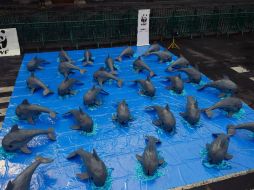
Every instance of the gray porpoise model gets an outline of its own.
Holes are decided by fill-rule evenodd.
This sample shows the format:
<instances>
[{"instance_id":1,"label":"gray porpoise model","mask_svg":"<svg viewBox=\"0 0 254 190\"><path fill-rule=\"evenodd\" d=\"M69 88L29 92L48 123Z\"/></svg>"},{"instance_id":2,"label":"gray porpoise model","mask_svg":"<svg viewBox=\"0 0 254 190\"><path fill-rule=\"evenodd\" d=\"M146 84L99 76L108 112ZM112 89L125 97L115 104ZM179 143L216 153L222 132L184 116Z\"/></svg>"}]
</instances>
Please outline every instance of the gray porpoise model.
<instances>
[{"instance_id":1,"label":"gray porpoise model","mask_svg":"<svg viewBox=\"0 0 254 190\"><path fill-rule=\"evenodd\" d=\"M86 166L87 172L81 173L76 175L82 180L85 180L90 178L94 183L96 186L100 187L104 185L107 179L108 173L107 174L107 169L104 163L99 157L96 152L94 148L93 151L93 153L89 153L89 152L82 150L84 149L80 149L71 153L70 153L67 159L70 159L77 156L80 156L82 160L84 165Z\"/></svg>"},{"instance_id":2,"label":"gray porpoise model","mask_svg":"<svg viewBox=\"0 0 254 190\"><path fill-rule=\"evenodd\" d=\"M69 95L74 95L76 92L70 88L74 87L72 86L76 84L77 85L83 85L83 82L80 81L76 79L71 78L67 78L59 85L58 90L58 95L62 96Z\"/></svg>"},{"instance_id":3,"label":"gray porpoise model","mask_svg":"<svg viewBox=\"0 0 254 190\"><path fill-rule=\"evenodd\" d=\"M125 100L123 100L118 104L117 108L117 112L116 114L112 116L112 119L117 121L121 124L125 124L132 120L133 120L129 110L128 105Z\"/></svg>"},{"instance_id":4,"label":"gray porpoise model","mask_svg":"<svg viewBox=\"0 0 254 190\"><path fill-rule=\"evenodd\" d=\"M27 120L30 124L34 124L35 123L34 120L42 113L49 113L49 114L51 118L55 118L56 116L56 112L53 111L48 108L34 104L30 104L26 98L22 103L18 105L15 112L19 119L23 120Z\"/></svg>"},{"instance_id":5,"label":"gray porpoise model","mask_svg":"<svg viewBox=\"0 0 254 190\"><path fill-rule=\"evenodd\" d=\"M200 72L195 68L190 67L188 68L181 68L176 71L180 71L183 72L188 75L188 79L184 82L190 83L194 83L199 84L201 80L202 77Z\"/></svg>"},{"instance_id":6,"label":"gray porpoise model","mask_svg":"<svg viewBox=\"0 0 254 190\"><path fill-rule=\"evenodd\" d=\"M64 114L64 116L72 115L75 119L77 124L75 124L74 126L70 127L75 130L80 130L84 131L88 133L92 132L93 130L94 123L91 117L87 114L80 108L78 109L80 110L75 109L71 110Z\"/></svg>"},{"instance_id":7,"label":"gray porpoise model","mask_svg":"<svg viewBox=\"0 0 254 190\"><path fill-rule=\"evenodd\" d=\"M206 147L206 148L208 152L208 161L212 164L218 164L222 162L224 160L229 160L233 158L233 156L227 153L229 144L229 135L221 134L213 134L213 137L215 137L215 139L211 144L207 144Z\"/></svg>"},{"instance_id":8,"label":"gray porpoise model","mask_svg":"<svg viewBox=\"0 0 254 190\"><path fill-rule=\"evenodd\" d=\"M107 70L109 70L110 73L114 75L118 74L117 73L116 71L117 69L114 64L114 60L108 55L108 56L105 61L105 65Z\"/></svg>"},{"instance_id":9,"label":"gray porpoise model","mask_svg":"<svg viewBox=\"0 0 254 190\"><path fill-rule=\"evenodd\" d=\"M198 108L198 104L197 100L193 97L191 96L187 96L187 103L185 112L180 113L180 114L190 125L194 125L199 122L200 118L200 109Z\"/></svg>"},{"instance_id":10,"label":"gray porpoise model","mask_svg":"<svg viewBox=\"0 0 254 190\"><path fill-rule=\"evenodd\" d=\"M133 81L135 83L141 84L140 85L141 89L139 93L143 95L150 96L150 97L154 97L156 92L156 89L152 83L150 77L148 76L146 80L142 79L138 79Z\"/></svg>"},{"instance_id":11,"label":"gray porpoise model","mask_svg":"<svg viewBox=\"0 0 254 190\"><path fill-rule=\"evenodd\" d=\"M62 62L68 62L72 64L76 63L71 59L67 53L67 52L62 49L59 53L58 58L59 56L59 61Z\"/></svg>"},{"instance_id":12,"label":"gray porpoise model","mask_svg":"<svg viewBox=\"0 0 254 190\"><path fill-rule=\"evenodd\" d=\"M129 58L133 57L134 53L134 51L130 46L128 47L121 52L121 54L114 60L121 62L124 56L125 57L129 57Z\"/></svg>"},{"instance_id":13,"label":"gray porpoise model","mask_svg":"<svg viewBox=\"0 0 254 190\"><path fill-rule=\"evenodd\" d=\"M58 66L58 70L65 78L68 77L69 74L73 73L74 70L78 70L81 74L83 74L87 71L84 69L82 69L76 66L69 62L60 62Z\"/></svg>"},{"instance_id":14,"label":"gray porpoise model","mask_svg":"<svg viewBox=\"0 0 254 190\"><path fill-rule=\"evenodd\" d=\"M246 123L239 124L237 125L233 125L231 124L227 126L227 133L230 135L234 135L237 129L238 130L247 130L253 132L254 132L254 122L248 122Z\"/></svg>"},{"instance_id":15,"label":"gray porpoise model","mask_svg":"<svg viewBox=\"0 0 254 190\"><path fill-rule=\"evenodd\" d=\"M232 96L236 91L237 93L238 88L236 84L232 81L228 79L221 79L219 80L214 81L210 82L209 82L198 89L200 91L205 89L209 87L211 88L215 88L219 90L220 92L221 90L221 95L220 93L219 97L223 97L228 93L230 93Z\"/></svg>"},{"instance_id":16,"label":"gray porpoise model","mask_svg":"<svg viewBox=\"0 0 254 190\"><path fill-rule=\"evenodd\" d=\"M150 55L154 55L158 56L158 58L160 62L160 63L165 62L171 61L172 60L172 56L169 52L168 50L164 50L164 51L151 52Z\"/></svg>"},{"instance_id":17,"label":"gray porpoise model","mask_svg":"<svg viewBox=\"0 0 254 190\"><path fill-rule=\"evenodd\" d=\"M15 180L11 181L9 181L5 190L29 190L30 188L30 184L32 177L33 174L38 166L43 163L44 164L53 162L53 159L46 158L38 156L37 156L35 161L22 172L17 176Z\"/></svg>"},{"instance_id":18,"label":"gray porpoise model","mask_svg":"<svg viewBox=\"0 0 254 190\"><path fill-rule=\"evenodd\" d=\"M92 53L88 50L87 49L84 53L83 66L92 65L93 65L94 61L92 57Z\"/></svg>"},{"instance_id":19,"label":"gray porpoise model","mask_svg":"<svg viewBox=\"0 0 254 190\"><path fill-rule=\"evenodd\" d=\"M19 129L18 125L14 125L11 129L8 134L5 135L2 141L2 147L3 147L5 151L12 152L17 151L15 150L20 150L24 153L29 154L32 152L28 149L27 145L35 136L42 135L48 135L48 138L51 140L55 141L56 139L55 135L54 130L53 128L49 128L48 130L38 129L33 130Z\"/></svg>"},{"instance_id":20,"label":"gray porpoise model","mask_svg":"<svg viewBox=\"0 0 254 190\"><path fill-rule=\"evenodd\" d=\"M156 76L156 75L146 63L142 60L141 61L141 57L139 55L138 59L136 59L133 63L133 69L138 72L142 72L140 71L147 70L149 73L150 77Z\"/></svg>"},{"instance_id":21,"label":"gray porpoise model","mask_svg":"<svg viewBox=\"0 0 254 190\"><path fill-rule=\"evenodd\" d=\"M184 88L184 83L181 78L181 77L180 73L178 76L171 76L165 77L167 80L171 82L171 85L166 87L166 89L171 90L172 90L177 94L181 94L183 92Z\"/></svg>"},{"instance_id":22,"label":"gray porpoise model","mask_svg":"<svg viewBox=\"0 0 254 190\"><path fill-rule=\"evenodd\" d=\"M166 108L159 106L150 106L145 108L145 110L150 111L156 111L157 115L158 115L158 119L153 121L153 124L158 127L168 132L171 132L175 130L176 121L174 116L172 112L171 112L168 104L164 107Z\"/></svg>"},{"instance_id":23,"label":"gray porpoise model","mask_svg":"<svg viewBox=\"0 0 254 190\"><path fill-rule=\"evenodd\" d=\"M238 98L232 97L228 97L216 103L212 106L208 108L201 110L204 111L209 118L213 117L212 116L212 110L219 109L221 109L227 112L228 113L228 117L232 117L233 114L239 112L242 107L242 103L240 99Z\"/></svg>"},{"instance_id":24,"label":"gray porpoise model","mask_svg":"<svg viewBox=\"0 0 254 190\"><path fill-rule=\"evenodd\" d=\"M83 103L86 105L90 106L97 105L101 105L101 100L100 102L97 98L97 95L100 93L105 95L109 95L110 94L102 89L103 88L97 87L95 85L90 89L89 89L87 93L84 95L83 99Z\"/></svg>"},{"instance_id":25,"label":"gray porpoise model","mask_svg":"<svg viewBox=\"0 0 254 190\"><path fill-rule=\"evenodd\" d=\"M189 61L185 58L181 56L181 57L168 66L166 70L165 71L169 72L174 70L175 69L185 68L189 66L190 65Z\"/></svg>"},{"instance_id":26,"label":"gray porpoise model","mask_svg":"<svg viewBox=\"0 0 254 190\"><path fill-rule=\"evenodd\" d=\"M146 136L147 142L147 144L143 153L142 156L141 156L137 154L136 157L137 159L141 164L143 168L144 173L149 176L153 176L159 166L160 166L165 162L163 158L159 158L158 153L156 148L156 144L160 144L161 142L160 140L152 136Z\"/></svg>"},{"instance_id":27,"label":"gray porpoise model","mask_svg":"<svg viewBox=\"0 0 254 190\"><path fill-rule=\"evenodd\" d=\"M42 59L35 57L27 64L27 70L31 72L33 72L39 69L40 70L41 70L43 69L44 68L39 65L46 64L50 64L49 62L43 59Z\"/></svg>"},{"instance_id":28,"label":"gray porpoise model","mask_svg":"<svg viewBox=\"0 0 254 190\"><path fill-rule=\"evenodd\" d=\"M148 49L143 55L143 56L147 56L151 54L153 52L161 51L160 50L160 48L159 44L155 44L151 45Z\"/></svg>"},{"instance_id":29,"label":"gray porpoise model","mask_svg":"<svg viewBox=\"0 0 254 190\"><path fill-rule=\"evenodd\" d=\"M46 96L50 94L53 94L54 92L50 90L46 84L45 84L39 79L33 74L35 73L31 73L31 76L27 79L26 83L27 81L27 85L30 90L31 88L31 92L33 93L38 89L43 89L43 95Z\"/></svg>"},{"instance_id":30,"label":"gray porpoise model","mask_svg":"<svg viewBox=\"0 0 254 190\"><path fill-rule=\"evenodd\" d=\"M105 68L101 67L100 69L96 71L93 75L93 78L97 81L100 86L102 86L104 82L108 81L110 79L117 81L117 84L119 88L122 87L123 82L122 80L118 78L114 75L106 71Z\"/></svg>"}]
</instances>

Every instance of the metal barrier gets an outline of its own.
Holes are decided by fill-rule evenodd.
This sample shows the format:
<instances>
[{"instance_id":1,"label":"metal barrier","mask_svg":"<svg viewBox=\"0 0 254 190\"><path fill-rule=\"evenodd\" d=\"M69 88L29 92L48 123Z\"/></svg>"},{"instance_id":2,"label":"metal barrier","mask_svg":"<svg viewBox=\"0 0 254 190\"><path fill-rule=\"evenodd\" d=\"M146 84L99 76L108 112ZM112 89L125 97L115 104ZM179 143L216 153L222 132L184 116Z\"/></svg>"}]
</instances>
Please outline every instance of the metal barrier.
<instances>
[{"instance_id":1,"label":"metal barrier","mask_svg":"<svg viewBox=\"0 0 254 190\"><path fill-rule=\"evenodd\" d=\"M0 28L8 28L13 27L17 28L19 39L21 44L29 44L36 43L40 46L53 42L68 42L74 45L83 42L90 42L94 43L109 42L116 40L130 40L136 38L137 24L137 10L120 10L116 13L112 11L103 11L99 12L91 11L85 11L81 9L67 12L54 11L40 11L16 13L10 12L0 13ZM151 10L150 25L150 38L170 38L173 31L175 31L181 36L204 35L212 33L217 34L222 34L234 32L254 31L254 7L244 7L240 8L230 7L221 9L216 8L210 9L181 9L163 8Z\"/></svg>"}]
</instances>

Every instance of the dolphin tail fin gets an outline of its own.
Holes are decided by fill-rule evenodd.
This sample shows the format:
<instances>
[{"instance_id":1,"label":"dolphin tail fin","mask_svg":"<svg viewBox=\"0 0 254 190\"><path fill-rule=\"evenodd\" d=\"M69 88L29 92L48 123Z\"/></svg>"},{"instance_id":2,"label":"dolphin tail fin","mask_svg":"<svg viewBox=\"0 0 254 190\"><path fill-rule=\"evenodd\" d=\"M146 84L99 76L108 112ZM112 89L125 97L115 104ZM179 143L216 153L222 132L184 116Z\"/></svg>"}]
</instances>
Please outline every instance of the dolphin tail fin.
<instances>
[{"instance_id":1,"label":"dolphin tail fin","mask_svg":"<svg viewBox=\"0 0 254 190\"><path fill-rule=\"evenodd\" d=\"M200 91L204 90L206 87L206 85L204 85L199 88L196 90Z\"/></svg>"},{"instance_id":2,"label":"dolphin tail fin","mask_svg":"<svg viewBox=\"0 0 254 190\"><path fill-rule=\"evenodd\" d=\"M39 161L41 163L49 163L53 162L53 159L47 158L41 156L37 156L36 159L36 161Z\"/></svg>"},{"instance_id":3,"label":"dolphin tail fin","mask_svg":"<svg viewBox=\"0 0 254 190\"><path fill-rule=\"evenodd\" d=\"M170 72L173 71L173 68L170 66L165 69L166 72Z\"/></svg>"},{"instance_id":4,"label":"dolphin tail fin","mask_svg":"<svg viewBox=\"0 0 254 190\"><path fill-rule=\"evenodd\" d=\"M119 74L115 71L114 71L109 72L113 75L117 75Z\"/></svg>"},{"instance_id":5,"label":"dolphin tail fin","mask_svg":"<svg viewBox=\"0 0 254 190\"><path fill-rule=\"evenodd\" d=\"M208 118L211 118L213 114L211 110L207 109L206 111L205 109L205 112Z\"/></svg>"},{"instance_id":6,"label":"dolphin tail fin","mask_svg":"<svg viewBox=\"0 0 254 190\"><path fill-rule=\"evenodd\" d=\"M49 114L51 118L56 118L56 112L52 111L49 113Z\"/></svg>"},{"instance_id":7,"label":"dolphin tail fin","mask_svg":"<svg viewBox=\"0 0 254 190\"><path fill-rule=\"evenodd\" d=\"M48 138L53 141L57 140L56 139L56 137L55 133L54 128L49 128L48 131Z\"/></svg>"},{"instance_id":8,"label":"dolphin tail fin","mask_svg":"<svg viewBox=\"0 0 254 190\"><path fill-rule=\"evenodd\" d=\"M105 95L109 95L109 93L103 89L101 89L100 93Z\"/></svg>"},{"instance_id":9,"label":"dolphin tail fin","mask_svg":"<svg viewBox=\"0 0 254 190\"><path fill-rule=\"evenodd\" d=\"M47 88L43 91L43 95L46 96L50 94L53 94L54 92Z\"/></svg>"},{"instance_id":10,"label":"dolphin tail fin","mask_svg":"<svg viewBox=\"0 0 254 190\"><path fill-rule=\"evenodd\" d=\"M84 69L80 69L80 73L83 74L87 71Z\"/></svg>"},{"instance_id":11,"label":"dolphin tail fin","mask_svg":"<svg viewBox=\"0 0 254 190\"><path fill-rule=\"evenodd\" d=\"M71 111L69 111L67 112L62 114L63 117L67 117L71 115L72 114Z\"/></svg>"},{"instance_id":12,"label":"dolphin tail fin","mask_svg":"<svg viewBox=\"0 0 254 190\"><path fill-rule=\"evenodd\" d=\"M84 56L80 61L83 62L87 61L86 60Z\"/></svg>"},{"instance_id":13,"label":"dolphin tail fin","mask_svg":"<svg viewBox=\"0 0 254 190\"><path fill-rule=\"evenodd\" d=\"M74 151L67 156L67 159L71 159L77 156L78 154L79 156L79 152L84 150L81 148L79 149L75 151Z\"/></svg>"},{"instance_id":14,"label":"dolphin tail fin","mask_svg":"<svg viewBox=\"0 0 254 190\"><path fill-rule=\"evenodd\" d=\"M121 88L123 84L123 82L120 78L117 82L119 88Z\"/></svg>"},{"instance_id":15,"label":"dolphin tail fin","mask_svg":"<svg viewBox=\"0 0 254 190\"><path fill-rule=\"evenodd\" d=\"M235 126L233 125L228 125L227 128L227 134L231 136L233 136L235 133Z\"/></svg>"},{"instance_id":16,"label":"dolphin tail fin","mask_svg":"<svg viewBox=\"0 0 254 190\"><path fill-rule=\"evenodd\" d=\"M213 114L212 111L213 110L207 109L201 109L201 112L204 112L208 118L211 118Z\"/></svg>"},{"instance_id":17,"label":"dolphin tail fin","mask_svg":"<svg viewBox=\"0 0 254 190\"><path fill-rule=\"evenodd\" d=\"M141 56L149 56L151 53L148 51L147 51Z\"/></svg>"},{"instance_id":18,"label":"dolphin tail fin","mask_svg":"<svg viewBox=\"0 0 254 190\"><path fill-rule=\"evenodd\" d=\"M153 141L157 144L161 144L161 143L160 139L157 138L153 136L148 136L147 134L146 139L146 140L151 141Z\"/></svg>"},{"instance_id":19,"label":"dolphin tail fin","mask_svg":"<svg viewBox=\"0 0 254 190\"><path fill-rule=\"evenodd\" d=\"M71 153L67 156L67 159L71 159L77 156L78 155L77 151L75 151Z\"/></svg>"},{"instance_id":20,"label":"dolphin tail fin","mask_svg":"<svg viewBox=\"0 0 254 190\"><path fill-rule=\"evenodd\" d=\"M93 62L89 60L90 61L84 61L83 66L92 65L93 65Z\"/></svg>"},{"instance_id":21,"label":"dolphin tail fin","mask_svg":"<svg viewBox=\"0 0 254 190\"><path fill-rule=\"evenodd\" d=\"M141 163L143 163L143 157L137 154L136 155L136 159Z\"/></svg>"},{"instance_id":22,"label":"dolphin tail fin","mask_svg":"<svg viewBox=\"0 0 254 190\"><path fill-rule=\"evenodd\" d=\"M115 60L119 62L122 62L122 56L121 58L120 56L115 59Z\"/></svg>"},{"instance_id":23,"label":"dolphin tail fin","mask_svg":"<svg viewBox=\"0 0 254 190\"><path fill-rule=\"evenodd\" d=\"M153 77L158 75L156 74L155 74L152 70L149 75L151 76L149 77Z\"/></svg>"}]
</instances>

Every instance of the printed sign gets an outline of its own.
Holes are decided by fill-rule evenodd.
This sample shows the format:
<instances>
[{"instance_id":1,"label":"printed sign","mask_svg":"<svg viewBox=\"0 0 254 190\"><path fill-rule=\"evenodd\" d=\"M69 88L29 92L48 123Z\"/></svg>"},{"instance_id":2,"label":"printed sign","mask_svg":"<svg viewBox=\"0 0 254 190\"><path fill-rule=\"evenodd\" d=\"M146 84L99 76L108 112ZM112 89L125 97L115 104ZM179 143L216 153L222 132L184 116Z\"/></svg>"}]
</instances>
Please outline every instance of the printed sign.
<instances>
[{"instance_id":1,"label":"printed sign","mask_svg":"<svg viewBox=\"0 0 254 190\"><path fill-rule=\"evenodd\" d=\"M143 10L139 10L138 17L138 27L137 42L137 46L140 46L149 45L149 25L150 13L150 9L141 9Z\"/></svg>"},{"instance_id":2,"label":"printed sign","mask_svg":"<svg viewBox=\"0 0 254 190\"><path fill-rule=\"evenodd\" d=\"M20 49L17 34L17 32L15 28L11 28L7 29L0 29L0 57L3 56L9 56L20 55Z\"/></svg>"}]
</instances>

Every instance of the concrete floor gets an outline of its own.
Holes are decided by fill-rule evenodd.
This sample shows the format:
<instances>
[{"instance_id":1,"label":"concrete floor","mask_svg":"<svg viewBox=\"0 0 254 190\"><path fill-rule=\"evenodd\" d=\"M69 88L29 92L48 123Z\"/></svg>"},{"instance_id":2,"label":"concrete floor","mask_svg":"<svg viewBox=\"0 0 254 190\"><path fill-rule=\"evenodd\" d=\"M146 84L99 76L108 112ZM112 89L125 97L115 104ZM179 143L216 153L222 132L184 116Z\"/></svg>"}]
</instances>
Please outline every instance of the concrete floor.
<instances>
[{"instance_id":1,"label":"concrete floor","mask_svg":"<svg viewBox=\"0 0 254 190\"><path fill-rule=\"evenodd\" d=\"M246 103L254 109L254 80L250 79L254 76L254 33L247 33L249 34L239 35L223 36L215 37L217 36L189 39L176 39L176 43L180 46L180 50L173 49L172 51L177 54L183 54L193 64L198 64L200 71L210 78L214 80L222 78L224 74L239 85L239 93L236 95L239 97ZM3 91L3 87L8 87L13 86L22 60L22 56L18 57L8 57L0 58L0 112L7 108L8 104L8 97L11 96L11 89ZM193 189L199 190L203 189L210 190L217 190L228 189L233 190L250 189L254 189L254 174L253 173L244 176L230 179L225 181L219 182L210 185L206 185ZM0 124L4 118L4 112L0 117ZM169 41L163 43L169 46ZM60 48L56 47L54 48L57 50ZM248 72L241 72L246 70Z\"/></svg>"}]
</instances>

